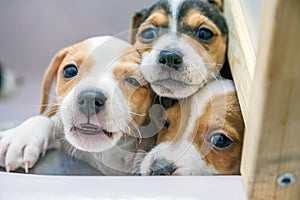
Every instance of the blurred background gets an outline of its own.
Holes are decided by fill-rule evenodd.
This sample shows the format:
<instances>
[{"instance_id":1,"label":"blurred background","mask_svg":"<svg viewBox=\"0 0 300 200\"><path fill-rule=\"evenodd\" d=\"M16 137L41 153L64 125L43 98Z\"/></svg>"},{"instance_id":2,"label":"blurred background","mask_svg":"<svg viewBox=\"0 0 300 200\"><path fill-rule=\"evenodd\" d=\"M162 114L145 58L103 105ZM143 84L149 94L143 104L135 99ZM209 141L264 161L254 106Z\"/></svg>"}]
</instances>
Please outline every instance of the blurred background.
<instances>
[{"instance_id":1,"label":"blurred background","mask_svg":"<svg viewBox=\"0 0 300 200\"><path fill-rule=\"evenodd\" d=\"M131 18L133 13L151 5L156 0L90 0L86 1L80 0L15 0L3 1L0 1L0 61L4 67L12 70L23 79L23 85L17 90L15 94L9 97L0 99L0 128L6 128L27 118L38 113L40 101L40 91L43 74L55 53L64 47L92 36L107 35L119 35L126 40L129 38L128 33L131 23Z\"/></svg>"},{"instance_id":2,"label":"blurred background","mask_svg":"<svg viewBox=\"0 0 300 200\"><path fill-rule=\"evenodd\" d=\"M131 24L131 18L134 12L152 5L157 0L49 0L0 0L0 62L5 67L11 70L23 79L23 86L13 95L7 98L0 98L0 129L8 127L38 113L40 101L40 90L43 74L55 53L65 47L85 39L89 37L103 35L116 35L126 40L129 38L128 34ZM245 16L250 29L250 33L255 50L257 50L261 11L263 1L257 0L249 1L245 0L241 0Z\"/></svg>"}]
</instances>

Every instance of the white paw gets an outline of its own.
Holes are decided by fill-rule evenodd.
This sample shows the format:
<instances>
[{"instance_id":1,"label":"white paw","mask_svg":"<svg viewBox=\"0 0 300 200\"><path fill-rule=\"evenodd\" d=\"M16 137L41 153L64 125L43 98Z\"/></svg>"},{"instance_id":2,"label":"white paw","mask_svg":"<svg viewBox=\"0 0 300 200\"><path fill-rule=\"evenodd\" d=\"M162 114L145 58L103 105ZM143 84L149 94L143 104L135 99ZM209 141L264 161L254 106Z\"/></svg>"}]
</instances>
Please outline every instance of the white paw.
<instances>
[{"instance_id":1,"label":"white paw","mask_svg":"<svg viewBox=\"0 0 300 200\"><path fill-rule=\"evenodd\" d=\"M13 171L20 167L24 168L27 174L29 168L33 167L39 157L40 153L45 153L47 149L49 140L53 130L53 125L52 121L48 118L44 116L35 116L30 118L15 128L0 133L0 166L5 167L7 171Z\"/></svg>"}]
</instances>

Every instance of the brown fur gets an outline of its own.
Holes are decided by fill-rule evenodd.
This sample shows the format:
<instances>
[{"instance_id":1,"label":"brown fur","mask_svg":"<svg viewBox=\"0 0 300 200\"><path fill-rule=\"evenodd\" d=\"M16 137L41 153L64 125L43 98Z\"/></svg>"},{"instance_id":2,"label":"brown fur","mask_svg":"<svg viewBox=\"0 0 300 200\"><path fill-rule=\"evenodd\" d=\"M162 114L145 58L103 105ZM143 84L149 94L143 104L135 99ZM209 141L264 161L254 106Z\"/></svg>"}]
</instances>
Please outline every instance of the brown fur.
<instances>
[{"instance_id":1,"label":"brown fur","mask_svg":"<svg viewBox=\"0 0 300 200\"><path fill-rule=\"evenodd\" d=\"M239 174L240 161L244 129L244 125L242 116L236 93L232 92L225 95L227 96L221 95L214 96L207 104L204 109L204 113L200 116L192 134L190 132L189 138L197 147L200 154L206 162L207 164L212 166L222 174ZM181 107L178 102L175 105L167 110L167 118L171 124L167 130L159 131L157 144L164 142L180 142L180 139L183 135L188 124L189 116L188 116L191 111L191 105L188 111L186 104ZM218 149L209 143L209 139L217 130L231 139L235 143L223 149Z\"/></svg>"},{"instance_id":2,"label":"brown fur","mask_svg":"<svg viewBox=\"0 0 300 200\"><path fill-rule=\"evenodd\" d=\"M205 162L212 166L218 171L222 174L239 174L240 159L241 155L243 135L244 129L244 124L236 94L237 93L230 93L225 95L227 96L221 95L215 96L206 106L204 114L199 118L198 123L198 129L197 133L194 138L194 142L202 155L205 155ZM228 137L235 143L223 149L218 149L212 146L208 141L212 134L214 130L219 130ZM224 110L224 101L226 98L226 110Z\"/></svg>"},{"instance_id":3,"label":"brown fur","mask_svg":"<svg viewBox=\"0 0 300 200\"><path fill-rule=\"evenodd\" d=\"M142 125L148 115L148 111L153 102L154 93L152 91L148 83L144 79L139 69L140 65L140 56L134 49L126 51L127 53L120 58L120 62L122 65L116 67L113 72L115 78L118 82L120 88L124 96L128 101L128 105L131 107L130 111L139 115L132 114L131 118L138 124L136 125ZM137 88L124 81L126 77L131 77L135 79L139 82L142 87Z\"/></svg>"},{"instance_id":4,"label":"brown fur","mask_svg":"<svg viewBox=\"0 0 300 200\"><path fill-rule=\"evenodd\" d=\"M169 126L167 130L161 130L158 135L157 140L157 144L164 142L179 142L182 136L180 133L184 132L188 123L189 117L190 112L191 114L191 104L190 99L187 99L186 101L182 103L176 102L171 108L167 109L167 119L169 123Z\"/></svg>"},{"instance_id":5,"label":"brown fur","mask_svg":"<svg viewBox=\"0 0 300 200\"><path fill-rule=\"evenodd\" d=\"M84 60L88 57L86 40L82 42L66 48L58 52L54 57L48 67L45 73L42 85L42 98L41 105L40 114L44 114L48 108L49 99L50 95L51 87L53 83L55 78L57 78L56 87L57 103L60 103L67 93L71 90L78 79L88 72L81 72L79 76L73 79L69 80L65 80L62 75L62 72L65 67L70 64L75 64L79 70ZM55 106L51 108L50 116L53 116L56 112ZM88 63L84 63L87 65L92 66L93 62ZM91 67L85 67L85 69L89 69Z\"/></svg>"},{"instance_id":6,"label":"brown fur","mask_svg":"<svg viewBox=\"0 0 300 200\"><path fill-rule=\"evenodd\" d=\"M199 11L195 9L196 10L191 10L188 14L185 20L186 25L194 28L201 27L199 26L204 27L209 29L213 31L215 35L215 37L210 41L208 45L203 45L205 49L208 53L210 57L215 63L220 64L224 63L225 59L225 57L227 37L223 36L219 30L212 21L208 18L202 15ZM189 37L185 36L184 39L201 55L205 55L205 53L201 52L203 48L202 46L200 47L195 40ZM219 66L220 70L221 66Z\"/></svg>"}]
</instances>

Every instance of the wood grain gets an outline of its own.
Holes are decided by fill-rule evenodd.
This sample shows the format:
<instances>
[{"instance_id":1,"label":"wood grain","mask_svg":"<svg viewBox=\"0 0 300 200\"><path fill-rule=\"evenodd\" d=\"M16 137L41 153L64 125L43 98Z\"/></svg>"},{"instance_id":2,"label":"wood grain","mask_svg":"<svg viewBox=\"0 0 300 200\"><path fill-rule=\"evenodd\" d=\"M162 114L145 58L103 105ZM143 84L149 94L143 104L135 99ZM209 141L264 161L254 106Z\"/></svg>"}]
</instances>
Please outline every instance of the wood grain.
<instances>
[{"instance_id":1,"label":"wood grain","mask_svg":"<svg viewBox=\"0 0 300 200\"><path fill-rule=\"evenodd\" d=\"M243 115L245 122L247 128L248 116L249 102L252 89L255 68L256 58L254 49L246 21L242 8L240 0L226 0L224 6L224 10L229 30L228 55L229 62L231 67L232 74L234 79L238 94Z\"/></svg>"},{"instance_id":2,"label":"wood grain","mask_svg":"<svg viewBox=\"0 0 300 200\"><path fill-rule=\"evenodd\" d=\"M246 124L248 125L245 135L243 156L242 163L242 173L247 192L250 199L266 199L270 200L279 199L295 200L300 198L300 121L300 39L299 35L300 31L300 0L265 0L260 38L260 43L258 51L257 62L249 108L249 113ZM286 188L282 188L277 185L276 181L279 176L287 172L292 173L297 177L298 181L292 187Z\"/></svg>"}]
</instances>

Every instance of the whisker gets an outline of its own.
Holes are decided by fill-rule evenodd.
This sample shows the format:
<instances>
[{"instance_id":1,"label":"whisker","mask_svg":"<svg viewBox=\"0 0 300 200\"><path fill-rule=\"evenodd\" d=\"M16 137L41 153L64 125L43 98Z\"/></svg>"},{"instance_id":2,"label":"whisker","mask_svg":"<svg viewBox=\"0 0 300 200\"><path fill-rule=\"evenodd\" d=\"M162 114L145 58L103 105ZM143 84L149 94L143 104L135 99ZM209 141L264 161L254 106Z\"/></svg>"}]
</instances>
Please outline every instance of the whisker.
<instances>
[{"instance_id":1,"label":"whisker","mask_svg":"<svg viewBox=\"0 0 300 200\"><path fill-rule=\"evenodd\" d=\"M146 116L146 114L141 114L129 111L129 113L137 116Z\"/></svg>"}]
</instances>

